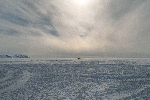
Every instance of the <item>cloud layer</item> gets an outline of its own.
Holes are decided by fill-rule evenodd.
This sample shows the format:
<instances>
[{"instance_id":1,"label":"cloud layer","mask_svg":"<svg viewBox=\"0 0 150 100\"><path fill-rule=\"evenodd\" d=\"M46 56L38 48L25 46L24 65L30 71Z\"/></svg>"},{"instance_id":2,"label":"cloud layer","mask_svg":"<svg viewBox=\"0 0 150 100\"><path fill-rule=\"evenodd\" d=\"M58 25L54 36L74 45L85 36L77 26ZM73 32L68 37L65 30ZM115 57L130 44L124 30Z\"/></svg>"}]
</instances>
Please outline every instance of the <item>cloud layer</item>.
<instances>
[{"instance_id":1,"label":"cloud layer","mask_svg":"<svg viewBox=\"0 0 150 100\"><path fill-rule=\"evenodd\" d=\"M89 56L112 57L150 57L150 27L150 1L146 0L83 0L83 3L79 0L1 0L0 3L0 53L3 54L7 53L10 54L25 54L38 56L57 57L70 57L83 56L89 57Z\"/></svg>"}]
</instances>

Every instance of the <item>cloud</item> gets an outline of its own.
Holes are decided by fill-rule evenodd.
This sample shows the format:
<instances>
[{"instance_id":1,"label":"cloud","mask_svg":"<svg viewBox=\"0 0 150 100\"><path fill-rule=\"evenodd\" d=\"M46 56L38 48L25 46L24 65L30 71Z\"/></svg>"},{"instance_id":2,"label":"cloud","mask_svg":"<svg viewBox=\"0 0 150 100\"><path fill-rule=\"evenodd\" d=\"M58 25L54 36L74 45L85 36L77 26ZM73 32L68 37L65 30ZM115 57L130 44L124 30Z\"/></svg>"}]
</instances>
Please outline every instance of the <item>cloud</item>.
<instances>
[{"instance_id":1,"label":"cloud","mask_svg":"<svg viewBox=\"0 0 150 100\"><path fill-rule=\"evenodd\" d=\"M53 57L57 57L61 56L63 57L78 56L94 56L129 57L145 57L145 55L150 56L150 42L149 37L150 27L150 13L149 9L150 1L146 0L104 0L98 0L88 1L84 3L81 3L76 0L42 0L44 1L36 0L1 0L0 3L0 40L0 47L1 45L0 53L6 53L13 54L20 53L32 55L36 55Z\"/></svg>"}]
</instances>

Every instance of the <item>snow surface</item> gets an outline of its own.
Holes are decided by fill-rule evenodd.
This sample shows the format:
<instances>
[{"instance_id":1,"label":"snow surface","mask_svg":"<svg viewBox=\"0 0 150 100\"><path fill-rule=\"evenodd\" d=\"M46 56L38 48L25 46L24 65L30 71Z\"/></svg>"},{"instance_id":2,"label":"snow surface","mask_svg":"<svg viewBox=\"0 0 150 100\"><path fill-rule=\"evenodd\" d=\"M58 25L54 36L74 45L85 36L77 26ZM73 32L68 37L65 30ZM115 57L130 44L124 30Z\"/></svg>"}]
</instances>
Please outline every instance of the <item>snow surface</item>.
<instances>
[{"instance_id":1,"label":"snow surface","mask_svg":"<svg viewBox=\"0 0 150 100\"><path fill-rule=\"evenodd\" d=\"M84 58L79 60L74 58L70 58L52 59L33 59L30 58L26 59L0 59L0 100L132 100L150 100L150 59L99 59L90 59Z\"/></svg>"}]
</instances>

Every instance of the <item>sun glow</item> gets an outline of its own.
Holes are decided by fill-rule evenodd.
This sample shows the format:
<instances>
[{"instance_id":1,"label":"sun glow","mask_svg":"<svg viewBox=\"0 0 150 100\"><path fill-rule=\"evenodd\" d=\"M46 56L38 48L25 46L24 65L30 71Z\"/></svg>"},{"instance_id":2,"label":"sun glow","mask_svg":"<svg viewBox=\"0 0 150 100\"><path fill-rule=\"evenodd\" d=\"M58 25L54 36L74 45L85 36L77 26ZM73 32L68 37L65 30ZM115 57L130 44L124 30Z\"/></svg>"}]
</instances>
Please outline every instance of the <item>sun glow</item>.
<instances>
[{"instance_id":1,"label":"sun glow","mask_svg":"<svg viewBox=\"0 0 150 100\"><path fill-rule=\"evenodd\" d=\"M78 3L82 4L86 3L86 0L77 0Z\"/></svg>"},{"instance_id":2,"label":"sun glow","mask_svg":"<svg viewBox=\"0 0 150 100\"><path fill-rule=\"evenodd\" d=\"M81 5L85 5L89 3L90 0L76 0L74 1Z\"/></svg>"}]
</instances>

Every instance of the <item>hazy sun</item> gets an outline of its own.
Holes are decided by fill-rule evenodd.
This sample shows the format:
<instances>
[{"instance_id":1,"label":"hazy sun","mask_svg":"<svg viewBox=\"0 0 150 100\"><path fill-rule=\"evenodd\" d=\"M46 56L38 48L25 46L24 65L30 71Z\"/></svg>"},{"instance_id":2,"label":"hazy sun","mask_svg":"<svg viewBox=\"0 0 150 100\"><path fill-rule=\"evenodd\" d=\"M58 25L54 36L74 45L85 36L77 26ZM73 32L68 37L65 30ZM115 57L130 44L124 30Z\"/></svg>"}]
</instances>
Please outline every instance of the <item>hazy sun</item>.
<instances>
[{"instance_id":1,"label":"hazy sun","mask_svg":"<svg viewBox=\"0 0 150 100\"><path fill-rule=\"evenodd\" d=\"M88 3L90 1L88 0L75 0L78 4L83 5Z\"/></svg>"},{"instance_id":2,"label":"hazy sun","mask_svg":"<svg viewBox=\"0 0 150 100\"><path fill-rule=\"evenodd\" d=\"M78 3L83 4L88 0L77 0Z\"/></svg>"}]
</instances>

